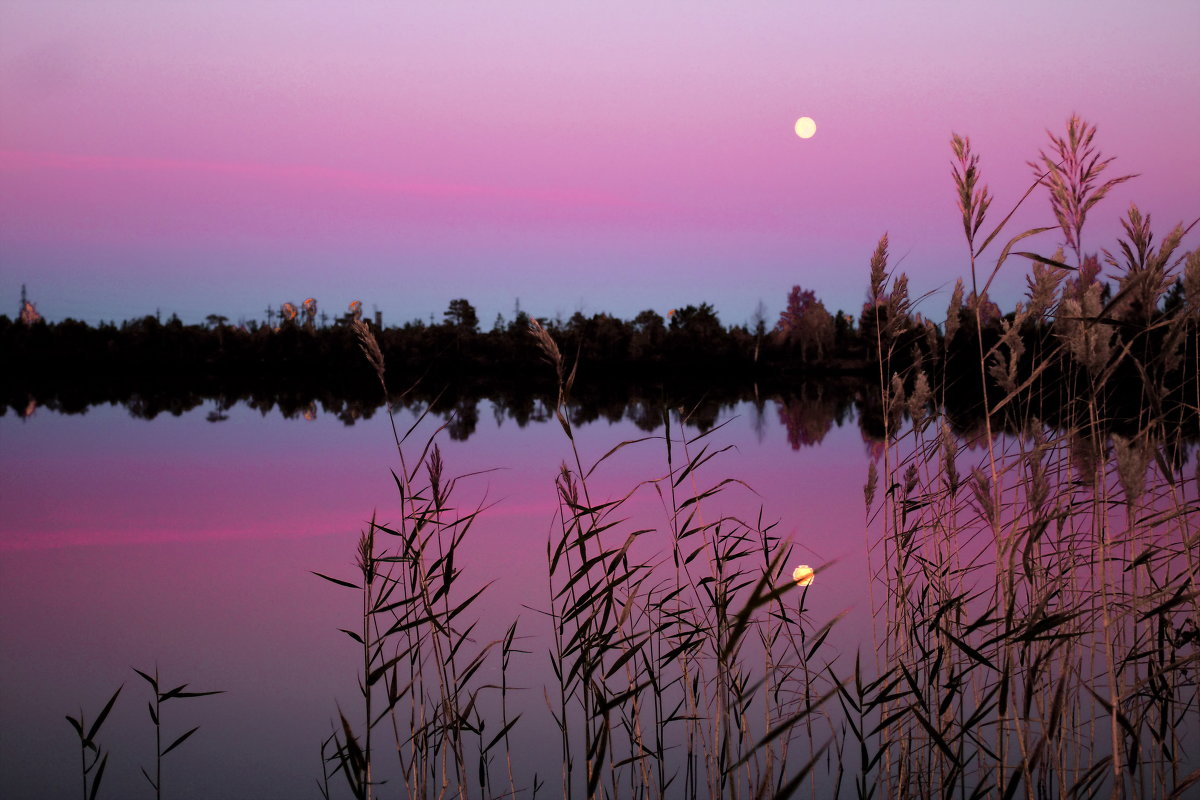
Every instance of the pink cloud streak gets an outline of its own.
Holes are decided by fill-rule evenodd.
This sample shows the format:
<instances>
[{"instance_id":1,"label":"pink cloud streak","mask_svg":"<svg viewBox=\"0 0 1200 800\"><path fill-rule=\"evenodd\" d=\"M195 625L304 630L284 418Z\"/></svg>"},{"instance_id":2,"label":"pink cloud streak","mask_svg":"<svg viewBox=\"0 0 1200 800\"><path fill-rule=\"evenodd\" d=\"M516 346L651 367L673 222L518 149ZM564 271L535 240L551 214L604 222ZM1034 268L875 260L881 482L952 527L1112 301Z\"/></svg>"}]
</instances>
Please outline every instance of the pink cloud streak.
<instances>
[{"instance_id":1,"label":"pink cloud streak","mask_svg":"<svg viewBox=\"0 0 1200 800\"><path fill-rule=\"evenodd\" d=\"M563 189L516 188L450 183L405 181L361 171L292 164L276 165L248 162L210 161L140 157L82 155L42 151L0 150L0 171L30 171L55 170L73 172L154 172L233 176L273 182L298 180L306 183L357 190L375 194L431 197L443 199L476 198L545 203L566 203L583 206L632 208L641 205L615 194Z\"/></svg>"}]
</instances>

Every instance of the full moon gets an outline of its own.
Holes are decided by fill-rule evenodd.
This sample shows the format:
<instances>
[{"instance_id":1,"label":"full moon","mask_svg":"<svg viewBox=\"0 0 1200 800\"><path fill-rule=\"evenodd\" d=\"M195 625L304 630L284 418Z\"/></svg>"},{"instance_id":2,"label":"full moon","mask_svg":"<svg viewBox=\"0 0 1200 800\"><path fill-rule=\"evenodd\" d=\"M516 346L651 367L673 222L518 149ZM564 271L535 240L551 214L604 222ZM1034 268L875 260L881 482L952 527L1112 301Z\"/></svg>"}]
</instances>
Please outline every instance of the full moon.
<instances>
[{"instance_id":1,"label":"full moon","mask_svg":"<svg viewBox=\"0 0 1200 800\"><path fill-rule=\"evenodd\" d=\"M795 124L795 131L798 136L803 139L811 138L816 133L816 122L811 118L806 116L798 119Z\"/></svg>"}]
</instances>

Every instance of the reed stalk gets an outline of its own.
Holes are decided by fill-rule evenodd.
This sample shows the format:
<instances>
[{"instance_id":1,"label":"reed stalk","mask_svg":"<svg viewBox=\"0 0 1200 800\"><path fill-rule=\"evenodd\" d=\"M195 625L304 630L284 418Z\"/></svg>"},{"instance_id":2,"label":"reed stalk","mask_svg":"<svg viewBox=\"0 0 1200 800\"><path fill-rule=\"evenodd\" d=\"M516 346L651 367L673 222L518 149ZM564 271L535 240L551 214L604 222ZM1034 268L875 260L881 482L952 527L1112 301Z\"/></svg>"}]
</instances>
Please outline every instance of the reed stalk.
<instances>
[{"instance_id":1,"label":"reed stalk","mask_svg":"<svg viewBox=\"0 0 1200 800\"><path fill-rule=\"evenodd\" d=\"M66 716L67 720L78 735L80 744L80 765L81 795L84 800L95 800L98 794L108 761L108 753L98 744L97 737L123 688L123 684L112 695L90 726L86 722L85 716L81 707L78 717ZM91 757L90 763L88 757L90 751Z\"/></svg>"}]
</instances>

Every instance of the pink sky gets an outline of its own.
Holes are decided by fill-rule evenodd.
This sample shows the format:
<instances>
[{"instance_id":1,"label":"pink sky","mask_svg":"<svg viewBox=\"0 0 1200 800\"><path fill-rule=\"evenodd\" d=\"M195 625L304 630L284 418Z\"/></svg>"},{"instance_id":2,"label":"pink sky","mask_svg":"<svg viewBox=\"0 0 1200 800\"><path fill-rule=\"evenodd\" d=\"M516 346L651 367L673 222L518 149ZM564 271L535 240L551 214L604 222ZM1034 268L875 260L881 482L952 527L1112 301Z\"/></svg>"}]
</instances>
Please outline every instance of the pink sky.
<instances>
[{"instance_id":1,"label":"pink sky","mask_svg":"<svg viewBox=\"0 0 1200 800\"><path fill-rule=\"evenodd\" d=\"M773 318L793 283L814 289L829 307L857 310L863 300L869 253L885 230L917 294L941 290L922 310L940 320L949 286L967 271L950 178L948 139L952 130L971 136L1000 209L1014 203L1031 180L1028 162L1073 111L1099 126L1098 144L1120 171L1142 173L1097 207L1084 237L1090 248L1113 247L1118 218L1132 199L1152 215L1160 238L1176 222L1200 217L1200 156L1189 140L1200 127L1199 6L1195 2L719 4L669 3L63 3L6 1L0 8L0 312L14 314L22 282L47 318L125 319L160 310L194 322L211 313L262 319L264 307L314 296L334 314L356 298L382 310L388 323L441 314L452 297L468 297L486 326L519 297L523 308L539 315L608 311L624 316L710 300L727 323L746 321L761 298ZM1026 265L1013 263L998 284L1001 305L1012 306ZM1049 224L1047 205L1039 193L1018 222ZM817 136L802 142L791 127L801 114L817 119ZM1035 245L1050 254L1060 238L1051 232Z\"/></svg>"}]
</instances>

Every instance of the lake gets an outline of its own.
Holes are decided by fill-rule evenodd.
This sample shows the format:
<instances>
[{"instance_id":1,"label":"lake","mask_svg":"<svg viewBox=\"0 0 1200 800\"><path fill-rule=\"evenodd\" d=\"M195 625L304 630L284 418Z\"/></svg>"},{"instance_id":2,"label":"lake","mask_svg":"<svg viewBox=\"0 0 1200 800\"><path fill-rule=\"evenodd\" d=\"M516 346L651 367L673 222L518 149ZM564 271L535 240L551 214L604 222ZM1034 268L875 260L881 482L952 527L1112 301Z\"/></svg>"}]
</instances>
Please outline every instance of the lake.
<instances>
[{"instance_id":1,"label":"lake","mask_svg":"<svg viewBox=\"0 0 1200 800\"><path fill-rule=\"evenodd\" d=\"M63 716L83 714L88 725L119 685L124 687L98 739L110 756L100 797L153 797L141 768L155 775L151 689L133 668L160 676L161 685L222 694L174 700L162 710L162 745L198 724L198 732L162 759L163 794L173 798L319 798L323 742L334 732L340 710L361 729L363 648L340 629L361 630L362 596L312 573L357 583L356 543L371 519L397 529L405 521L392 471L402 471L386 413L350 425L320 409L288 419L276 411L208 406L174 416L137 419L121 406L98 406L79 416L42 411L1 417L3 488L0 498L1 792L5 798L72 798L80 792L79 738ZM909 469L901 454L863 436L852 412L813 411L771 400L723 407L714 431L686 446L701 430L672 421L674 482L647 483L669 473L663 427L647 431L655 411L571 426L584 470L622 442L645 439L613 453L588 479L589 509L629 494L607 534L643 530L627 553L631 563L666 569L681 527L668 488L676 483L680 502L732 478L718 494L689 506L696 529L734 518L792 548L776 577L803 563L817 568L813 583L778 600L786 630L808 631L800 646L778 640L804 662L803 700L777 685L776 700L745 700L752 741L734 745L745 753L789 709L823 700L822 710L798 715L788 757L794 774L831 738L845 771L828 770L809 787L850 796L863 763L848 730L833 675L852 687L857 654L866 672L906 660L921 637L920 604L962 622L926 625L945 649L956 696L942 704L945 720L914 717L928 752L892 741L871 775L915 786L900 762L933 763L962 754L948 730L992 724L993 680L964 690L970 674L1042 658L1032 677L1012 680L1013 704L975 746L1002 752L1004 736L1037 739L1019 720L1048 717L1081 743L1074 757L1056 751L1047 786L1068 773L1082 780L1109 742L1101 694L1064 704L1052 699L1065 674L1090 681L1103 653L1091 648L1102 609L1088 598L1065 609L1063 586L1095 598L1092 573L1039 574L1020 587L1000 579L993 543L976 537L919 544L913 532L936 529L946 508L915 490L938 479ZM509 715L523 714L508 742L518 794L561 795L560 733L554 722L549 610L573 595L548 572L548 543L564 539L557 479L563 462L575 468L572 442L544 404L520 425L496 405L483 400L473 429L434 430L446 420L400 408L394 420L401 433L418 424L404 449L410 468L433 435L443 458L454 514L478 512L458 549L455 574L465 596L487 587L458 622L480 621L468 638L472 648L497 640L516 619L518 632L505 676L492 658L479 672L480 686L509 685ZM1178 718L1168 742L1150 732L1151 712L1116 733L1126 750L1173 754L1129 779L1168 787L1195 765L1197 714L1194 674L1175 663L1195 658L1194 551L1163 547L1141 560L1149 577L1110 602L1169 589L1157 640L1131 621L1132 640L1173 651L1147 668L1141 655L1130 662L1129 696L1135 699L1155 675L1170 674L1171 685L1155 695ZM1196 532L1195 452L1177 454L1192 476L1142 500L1131 530L1156 513L1176 508L1163 529L1113 544L1103 564L1122 558L1131 576L1155 536L1185 545ZM1040 607L1024 630L1010 614L1011 648L984 634L1000 623L970 614L990 586L1022 607ZM377 731L378 796L403 796L389 728ZM1098 525L1082 507L1069 520L1049 514L1044 542ZM959 529L979 532L981 495L963 487ZM701 764L666 793L703 795L712 769ZM863 489L873 462L877 472L905 477L878 485L869 531ZM511 784L500 751L491 752L489 794L502 795ZM963 485L987 448L956 440ZM771 662L774 643L747 638L740 659ZM905 688L902 681L862 715L876 723ZM1070 634L1035 627L1058 607ZM968 772L950 779L966 785L1005 776ZM1071 465L1051 465L1051 480L1071 484ZM681 466L704 452L715 457L684 476ZM912 435L921 448L936 447L936 430ZM1021 517L1001 510L989 524L1008 527ZM1092 552L1085 544L1054 546L1057 553ZM343 776L330 779L334 796L347 796ZM1117 565L1104 587L1125 586ZM752 575L738 584L739 598L754 590ZM625 766L604 776L623 787ZM578 719L569 726L577 740L587 723ZM496 714L494 691L479 705ZM1004 439L1002 452L1016 453L1017 439ZM493 716L482 742L501 728ZM771 762L759 771L791 774ZM571 781L581 791L582 762ZM642 647L632 634L619 647Z\"/></svg>"},{"instance_id":2,"label":"lake","mask_svg":"<svg viewBox=\"0 0 1200 800\"><path fill-rule=\"evenodd\" d=\"M196 736L168 757L165 785L169 797L315 797L321 746L339 707L354 703L361 654L339 628L353 627L359 609L353 593L319 580L311 571L352 578L356 538L373 514L395 522L397 453L385 415L350 426L325 413L309 421L234 406L220 423L207 422L208 409L150 420L132 418L124 407L102 406L72 417L41 411L22 421L11 414L0 419L4 484L0 522L4 712L1 785L5 797L68 797L78 792L78 741L63 715L96 714L118 685L126 684L104 732L112 753L102 796L146 796L150 789L138 769L153 762L153 729L145 708L150 689L130 668L159 668L163 681L227 693L179 703L172 731L202 725ZM761 415L748 403L727 410L714 441L737 448L720 456L709 474L737 475L758 493L738 492L745 514L774 517L814 564L838 559L809 603L827 614L858 605L865 580L862 489L868 449L853 421L831 430L821 447L793 449L771 402ZM468 502L489 505L469 535L466 581L491 582L485 607L504 619L536 617L522 606L548 607L546 546L556 511L555 477L571 446L557 423L497 421L485 400L476 430L466 442L438 437L449 474L480 473L455 490ZM628 448L610 462L603 489L624 490L667 471L662 441ZM577 430L583 458L597 459L618 442L647 435L628 421L592 423ZM540 692L529 691L530 717L547 714ZM648 494L637 511L663 517ZM415 418L404 412L396 420L403 431ZM523 657L543 670L544 653Z\"/></svg>"}]
</instances>

